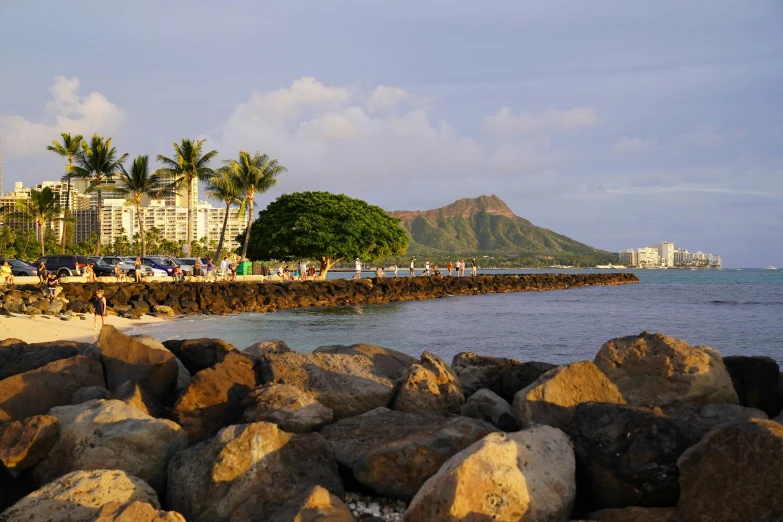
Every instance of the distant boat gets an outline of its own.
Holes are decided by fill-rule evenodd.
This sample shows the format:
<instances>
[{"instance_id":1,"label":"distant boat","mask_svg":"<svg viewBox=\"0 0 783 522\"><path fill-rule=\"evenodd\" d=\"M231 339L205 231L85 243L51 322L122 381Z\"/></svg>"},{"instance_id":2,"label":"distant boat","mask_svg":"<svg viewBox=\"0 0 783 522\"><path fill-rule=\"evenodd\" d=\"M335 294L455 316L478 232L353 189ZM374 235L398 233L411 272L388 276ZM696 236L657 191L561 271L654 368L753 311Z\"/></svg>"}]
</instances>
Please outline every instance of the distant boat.
<instances>
[{"instance_id":1,"label":"distant boat","mask_svg":"<svg viewBox=\"0 0 783 522\"><path fill-rule=\"evenodd\" d=\"M595 268L598 269L624 269L627 267L623 265L614 265L610 264L608 265L596 265Z\"/></svg>"},{"instance_id":2,"label":"distant boat","mask_svg":"<svg viewBox=\"0 0 783 522\"><path fill-rule=\"evenodd\" d=\"M774 266L771 265L766 267L767 270L776 270L778 269Z\"/></svg>"}]
</instances>

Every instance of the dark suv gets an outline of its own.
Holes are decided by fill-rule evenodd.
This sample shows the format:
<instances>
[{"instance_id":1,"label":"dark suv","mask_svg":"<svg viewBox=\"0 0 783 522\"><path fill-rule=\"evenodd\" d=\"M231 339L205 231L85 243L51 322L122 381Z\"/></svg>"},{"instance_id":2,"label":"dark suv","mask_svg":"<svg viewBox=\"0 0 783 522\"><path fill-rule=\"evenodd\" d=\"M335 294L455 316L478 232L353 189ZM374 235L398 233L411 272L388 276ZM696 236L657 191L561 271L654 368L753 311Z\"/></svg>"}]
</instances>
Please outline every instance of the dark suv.
<instances>
[{"instance_id":1,"label":"dark suv","mask_svg":"<svg viewBox=\"0 0 783 522\"><path fill-rule=\"evenodd\" d=\"M81 275L82 271L90 261L85 256L69 255L45 256L36 260L33 265L37 268L41 261L43 261L48 272L55 272L60 276Z\"/></svg>"}]
</instances>

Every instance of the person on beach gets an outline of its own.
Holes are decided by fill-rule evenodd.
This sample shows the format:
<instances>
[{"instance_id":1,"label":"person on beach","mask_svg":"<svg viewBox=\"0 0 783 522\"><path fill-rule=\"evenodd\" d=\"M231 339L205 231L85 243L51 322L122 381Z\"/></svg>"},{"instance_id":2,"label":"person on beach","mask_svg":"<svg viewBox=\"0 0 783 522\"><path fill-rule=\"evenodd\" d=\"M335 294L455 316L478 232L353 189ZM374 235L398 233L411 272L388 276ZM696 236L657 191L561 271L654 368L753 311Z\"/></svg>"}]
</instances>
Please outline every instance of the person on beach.
<instances>
[{"instance_id":1,"label":"person on beach","mask_svg":"<svg viewBox=\"0 0 783 522\"><path fill-rule=\"evenodd\" d=\"M354 279L360 279L361 277L362 264L358 256L355 260L355 272Z\"/></svg>"},{"instance_id":2,"label":"person on beach","mask_svg":"<svg viewBox=\"0 0 783 522\"><path fill-rule=\"evenodd\" d=\"M476 276L477 274L477 264L476 259L477 258L473 257L471 263L471 274L472 276Z\"/></svg>"},{"instance_id":3,"label":"person on beach","mask_svg":"<svg viewBox=\"0 0 783 522\"><path fill-rule=\"evenodd\" d=\"M395 262L392 266L392 270L394 274L394 278L398 278L398 266Z\"/></svg>"},{"instance_id":4,"label":"person on beach","mask_svg":"<svg viewBox=\"0 0 783 522\"><path fill-rule=\"evenodd\" d=\"M134 270L135 282L139 283L142 282L142 263L139 257L137 257L134 262Z\"/></svg>"},{"instance_id":5,"label":"person on beach","mask_svg":"<svg viewBox=\"0 0 783 522\"><path fill-rule=\"evenodd\" d=\"M91 263L85 267L84 272L83 274L87 281L88 282L94 282L96 281L96 277L93 264Z\"/></svg>"},{"instance_id":6,"label":"person on beach","mask_svg":"<svg viewBox=\"0 0 783 522\"><path fill-rule=\"evenodd\" d=\"M41 261L38 266L37 271L39 279L40 284L46 284L47 280L47 271L45 263Z\"/></svg>"},{"instance_id":7,"label":"person on beach","mask_svg":"<svg viewBox=\"0 0 783 522\"><path fill-rule=\"evenodd\" d=\"M414 268L415 258L412 257L410 261L410 277L414 277L415 276L415 272Z\"/></svg>"},{"instance_id":8,"label":"person on beach","mask_svg":"<svg viewBox=\"0 0 783 522\"><path fill-rule=\"evenodd\" d=\"M59 278L57 274L53 272L49 272L47 276L47 284L49 296L49 301L52 302L58 294L61 289L59 286Z\"/></svg>"},{"instance_id":9,"label":"person on beach","mask_svg":"<svg viewBox=\"0 0 783 522\"><path fill-rule=\"evenodd\" d=\"M113 270L114 274L117 279L117 282L126 281L126 276L122 271L119 260L115 265L114 269Z\"/></svg>"},{"instance_id":10,"label":"person on beach","mask_svg":"<svg viewBox=\"0 0 783 522\"><path fill-rule=\"evenodd\" d=\"M221 262L220 267L222 279L224 281L228 280L228 271L229 263L228 258L224 256Z\"/></svg>"},{"instance_id":11,"label":"person on beach","mask_svg":"<svg viewBox=\"0 0 783 522\"><path fill-rule=\"evenodd\" d=\"M450 276L452 276L453 265L451 261L450 260L447 264L447 269L449 277Z\"/></svg>"},{"instance_id":12,"label":"person on beach","mask_svg":"<svg viewBox=\"0 0 783 522\"><path fill-rule=\"evenodd\" d=\"M11 284L11 285L15 284L15 277L12 272L12 270L8 262L4 261L2 266L0 268L0 277L4 282L4 284Z\"/></svg>"},{"instance_id":13,"label":"person on beach","mask_svg":"<svg viewBox=\"0 0 783 522\"><path fill-rule=\"evenodd\" d=\"M105 326L105 320L107 312L106 300L104 296L104 290L100 288L96 290L96 295L93 301L94 311L94 321L93 330L97 330L97 323L99 316L101 321L101 327Z\"/></svg>"}]
</instances>

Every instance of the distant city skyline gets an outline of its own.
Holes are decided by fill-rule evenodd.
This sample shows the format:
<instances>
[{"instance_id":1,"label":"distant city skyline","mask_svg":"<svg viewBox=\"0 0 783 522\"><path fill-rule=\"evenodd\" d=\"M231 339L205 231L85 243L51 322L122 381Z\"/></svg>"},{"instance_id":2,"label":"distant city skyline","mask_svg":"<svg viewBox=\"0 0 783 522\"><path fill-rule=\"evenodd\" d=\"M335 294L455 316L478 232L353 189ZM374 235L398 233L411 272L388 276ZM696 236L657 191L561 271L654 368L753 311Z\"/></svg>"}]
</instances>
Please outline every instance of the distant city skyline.
<instances>
[{"instance_id":1,"label":"distant city skyline","mask_svg":"<svg viewBox=\"0 0 783 522\"><path fill-rule=\"evenodd\" d=\"M237 0L218 7L182 1L97 5L88 0L57 4L33 0L0 4L0 49L4 50L0 102L5 192L18 180L29 186L62 176L63 160L44 149L63 132L112 136L121 153L171 155L172 143L183 137L207 139L223 160L235 157L240 148L268 153L290 168L278 186L258 200L259 209L283 193L305 190L327 190L365 199L388 210L437 208L464 197L495 193L520 217L592 246L614 252L665 239L722 254L724 267L783 266L783 198L783 30L783 4L774 0L714 4L708 1L639 3L608 0L604 2L499 0L490 4L436 0L387 4L338 0L325 4Z\"/></svg>"}]
</instances>

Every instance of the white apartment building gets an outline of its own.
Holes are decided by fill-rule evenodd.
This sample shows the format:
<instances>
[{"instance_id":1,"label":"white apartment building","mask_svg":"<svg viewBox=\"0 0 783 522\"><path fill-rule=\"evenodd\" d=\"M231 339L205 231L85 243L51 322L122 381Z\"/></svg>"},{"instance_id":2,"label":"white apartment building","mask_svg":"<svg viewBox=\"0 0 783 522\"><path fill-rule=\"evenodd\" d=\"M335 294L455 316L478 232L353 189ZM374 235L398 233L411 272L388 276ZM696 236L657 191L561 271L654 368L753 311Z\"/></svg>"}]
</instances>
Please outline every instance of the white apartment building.
<instances>
[{"instance_id":1,"label":"white apartment building","mask_svg":"<svg viewBox=\"0 0 783 522\"><path fill-rule=\"evenodd\" d=\"M619 262L627 266L636 266L644 268L701 266L722 267L722 261L720 256L705 253L700 251L692 253L684 249L674 249L673 243L663 242L647 248L640 248L637 253L632 249L625 250L619 253Z\"/></svg>"},{"instance_id":2,"label":"white apartment building","mask_svg":"<svg viewBox=\"0 0 783 522\"><path fill-rule=\"evenodd\" d=\"M638 266L638 254L632 249L627 249L619 253L619 264L626 266Z\"/></svg>"},{"instance_id":3,"label":"white apartment building","mask_svg":"<svg viewBox=\"0 0 783 522\"><path fill-rule=\"evenodd\" d=\"M675 248L673 243L665 241L658 244L651 245L651 248L657 248L660 259L661 266L670 267L675 266L674 257Z\"/></svg>"},{"instance_id":4,"label":"white apartment building","mask_svg":"<svg viewBox=\"0 0 783 522\"><path fill-rule=\"evenodd\" d=\"M639 248L637 254L637 266L644 268L652 268L661 266L661 260L658 249L653 247L649 247L645 248Z\"/></svg>"}]
</instances>

